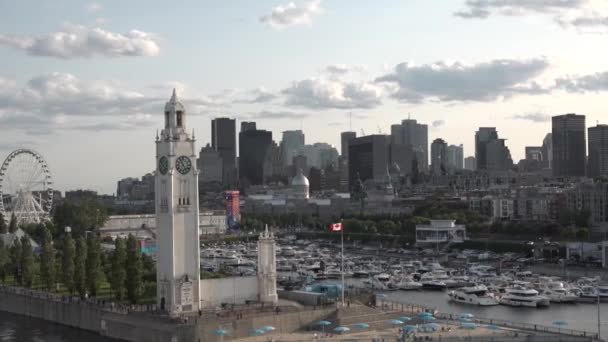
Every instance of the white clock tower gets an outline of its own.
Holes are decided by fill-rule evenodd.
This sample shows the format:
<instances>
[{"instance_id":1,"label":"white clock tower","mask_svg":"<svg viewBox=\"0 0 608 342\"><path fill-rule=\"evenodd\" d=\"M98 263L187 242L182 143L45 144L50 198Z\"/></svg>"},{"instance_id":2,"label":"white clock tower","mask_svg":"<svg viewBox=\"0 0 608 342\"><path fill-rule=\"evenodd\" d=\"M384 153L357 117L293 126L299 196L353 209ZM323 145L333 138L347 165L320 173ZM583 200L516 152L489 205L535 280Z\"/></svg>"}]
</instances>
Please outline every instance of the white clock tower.
<instances>
[{"instance_id":1,"label":"white clock tower","mask_svg":"<svg viewBox=\"0 0 608 342\"><path fill-rule=\"evenodd\" d=\"M172 96L165 106L164 117L164 127L160 135L156 139L156 156L155 203L158 256L157 261L157 303L162 310L172 315L199 310L200 258L198 190L198 171L196 167L196 153L194 133L190 136L186 130L186 110L177 97L174 89Z\"/></svg>"}]
</instances>

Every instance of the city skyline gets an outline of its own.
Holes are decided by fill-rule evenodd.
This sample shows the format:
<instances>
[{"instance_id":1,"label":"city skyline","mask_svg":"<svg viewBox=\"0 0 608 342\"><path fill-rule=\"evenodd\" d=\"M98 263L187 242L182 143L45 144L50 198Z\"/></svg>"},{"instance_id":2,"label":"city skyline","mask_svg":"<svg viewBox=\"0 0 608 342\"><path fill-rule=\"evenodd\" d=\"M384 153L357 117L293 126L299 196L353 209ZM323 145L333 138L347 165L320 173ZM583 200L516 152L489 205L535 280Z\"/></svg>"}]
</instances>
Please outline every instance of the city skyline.
<instances>
[{"instance_id":1,"label":"city skyline","mask_svg":"<svg viewBox=\"0 0 608 342\"><path fill-rule=\"evenodd\" d=\"M608 69L598 33L608 29L600 19L607 6L597 1L557 2L553 5L508 1L501 2L452 0L439 6L423 3L388 1L364 4L352 8L342 1L262 1L253 3L234 1L214 4L191 2L181 8L154 1L116 2L24 1L1 8L6 17L0 23L0 59L5 67L0 74L0 125L6 129L0 138L0 159L18 147L33 147L46 157L59 190L85 188L113 194L118 179L146 174L153 169L154 130L162 128L162 108L175 86L190 115L189 127L195 129L198 150L211 142L211 119L222 117L236 118L237 122L256 121L259 129L272 131L274 140L279 144L282 131L303 129L307 143L328 142L340 150L340 133L351 129L360 134L390 133L391 126L409 117L429 126L428 142L441 138L451 145L464 145L464 157L474 155L474 133L480 127L496 127L516 162L524 157L524 146L538 146L551 130L551 116L572 113L586 115L587 128L602 122L602 101L608 89ZM138 10L146 6L145 16Z\"/></svg>"}]
</instances>

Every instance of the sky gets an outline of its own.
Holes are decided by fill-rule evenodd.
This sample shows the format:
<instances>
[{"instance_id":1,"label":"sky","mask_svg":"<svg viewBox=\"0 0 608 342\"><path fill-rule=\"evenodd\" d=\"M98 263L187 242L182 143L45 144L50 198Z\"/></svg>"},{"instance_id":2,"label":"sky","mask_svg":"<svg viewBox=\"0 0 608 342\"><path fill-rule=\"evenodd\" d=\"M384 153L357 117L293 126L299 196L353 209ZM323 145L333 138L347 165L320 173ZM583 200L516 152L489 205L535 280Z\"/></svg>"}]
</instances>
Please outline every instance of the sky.
<instances>
[{"instance_id":1,"label":"sky","mask_svg":"<svg viewBox=\"0 0 608 342\"><path fill-rule=\"evenodd\" d=\"M210 119L229 116L240 121L257 121L258 128L271 130L277 142L283 130L304 129L306 143L327 142L340 148L339 133L351 129L360 134L390 133L390 125L409 117L429 125L429 142L439 137L451 144L464 144L465 156L474 155L474 134L479 126L497 127L500 138L505 138L515 161L523 157L525 146L539 145L550 130L550 116L568 113L586 114L587 127L606 122L605 106L608 98L608 2L604 0L324 0L285 1L249 0L193 0L171 1L141 0L88 2L80 0L19 0L0 3L0 160L17 148L32 148L44 156L52 172L56 190L87 189L113 194L119 178L138 177L154 169L155 134L162 127L163 107L174 87L187 110L188 124L195 132L199 149L210 141Z\"/></svg>"}]
</instances>

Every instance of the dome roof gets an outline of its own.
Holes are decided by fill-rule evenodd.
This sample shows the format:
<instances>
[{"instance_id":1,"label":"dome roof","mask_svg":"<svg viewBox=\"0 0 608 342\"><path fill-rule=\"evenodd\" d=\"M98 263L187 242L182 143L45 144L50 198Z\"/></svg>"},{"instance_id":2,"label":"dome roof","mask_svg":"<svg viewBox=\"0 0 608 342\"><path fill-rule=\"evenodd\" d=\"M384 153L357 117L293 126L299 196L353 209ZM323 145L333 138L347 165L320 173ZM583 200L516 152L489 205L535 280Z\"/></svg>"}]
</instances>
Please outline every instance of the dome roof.
<instances>
[{"instance_id":1,"label":"dome roof","mask_svg":"<svg viewBox=\"0 0 608 342\"><path fill-rule=\"evenodd\" d=\"M297 174L292 180L291 185L294 186L301 186L306 185L304 186L309 186L309 181L307 177L303 175L303 171L300 169L299 169Z\"/></svg>"}]
</instances>

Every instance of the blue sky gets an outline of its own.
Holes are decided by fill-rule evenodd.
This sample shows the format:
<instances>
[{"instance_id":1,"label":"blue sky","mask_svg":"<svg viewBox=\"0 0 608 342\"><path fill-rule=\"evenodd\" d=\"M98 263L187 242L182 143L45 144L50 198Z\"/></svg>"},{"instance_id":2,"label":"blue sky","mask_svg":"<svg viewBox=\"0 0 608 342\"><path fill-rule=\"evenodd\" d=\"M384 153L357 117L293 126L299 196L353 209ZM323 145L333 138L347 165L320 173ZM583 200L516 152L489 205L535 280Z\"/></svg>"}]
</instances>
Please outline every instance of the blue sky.
<instances>
[{"instance_id":1,"label":"blue sky","mask_svg":"<svg viewBox=\"0 0 608 342\"><path fill-rule=\"evenodd\" d=\"M0 137L0 158L19 146L32 147L47 157L59 189L88 188L111 194L119 177L137 176L154 169L154 135L161 122L162 106L175 86L188 109L190 126L196 130L200 147L210 139L209 120L221 115L257 121L260 128L272 130L277 141L282 130L304 127L307 143L322 141L339 146L339 132L349 129L348 112L353 114L353 129L367 133L389 132L391 124L409 116L430 125L429 140L440 137L453 144L465 144L465 155L472 155L474 131L480 126L497 126L500 135L506 139L515 159L521 159L525 145L539 145L550 128L549 115L575 112L587 115L588 127L603 119L608 78L606 39L608 4L598 0L475 0L399 0L355 1L351 0L267 1L228 0L216 1L100 1L24 0L0 3L0 125L5 131Z\"/></svg>"}]
</instances>

